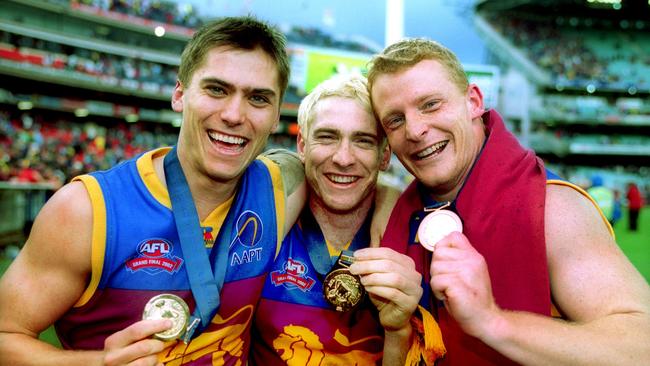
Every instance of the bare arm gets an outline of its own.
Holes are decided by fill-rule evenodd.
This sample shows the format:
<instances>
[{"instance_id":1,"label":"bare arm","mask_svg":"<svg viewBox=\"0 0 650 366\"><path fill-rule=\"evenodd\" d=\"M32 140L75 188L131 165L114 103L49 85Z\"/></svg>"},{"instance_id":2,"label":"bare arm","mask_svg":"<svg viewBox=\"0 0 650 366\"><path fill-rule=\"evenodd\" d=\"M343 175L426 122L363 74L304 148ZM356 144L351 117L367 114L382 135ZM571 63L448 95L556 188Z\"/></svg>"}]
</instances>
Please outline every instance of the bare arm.
<instances>
[{"instance_id":1,"label":"bare arm","mask_svg":"<svg viewBox=\"0 0 650 366\"><path fill-rule=\"evenodd\" d=\"M565 322L522 314L507 314L494 339L503 345L503 351L512 357L530 364L603 365L640 365L650 359L650 289L645 281L628 260L612 238L594 206L587 199L568 187L550 185L547 189L546 226L547 248L552 291L556 303L569 320Z\"/></svg>"},{"instance_id":2,"label":"bare arm","mask_svg":"<svg viewBox=\"0 0 650 366\"><path fill-rule=\"evenodd\" d=\"M280 167L286 198L285 221L283 237L287 234L298 217L306 201L307 191L307 186L304 175L304 167L302 162L297 154L285 149L271 149L262 154L274 162Z\"/></svg>"},{"instance_id":3,"label":"bare arm","mask_svg":"<svg viewBox=\"0 0 650 366\"><path fill-rule=\"evenodd\" d=\"M437 297L447 296L447 306L466 332L479 338L498 351L517 362L530 365L640 365L650 359L650 287L619 249L592 203L571 188L560 186L549 186L547 190L545 222L549 268L553 299L569 320L564 321L523 312L512 312L499 309L492 298L485 262L473 255L467 256L469 265L477 270L472 273L473 283L489 283L473 297L474 315L471 308L457 302L458 298L467 299L467 294L459 294L448 281L446 288L432 284ZM452 234L442 241L462 242L462 234ZM433 256L438 256L439 246ZM433 275L442 278L443 273Z\"/></svg>"},{"instance_id":4,"label":"bare arm","mask_svg":"<svg viewBox=\"0 0 650 366\"><path fill-rule=\"evenodd\" d=\"M161 341L145 340L132 347L127 346L169 326L160 322L140 322L122 332L118 332L107 339L107 351L64 351L37 339L39 333L52 324L76 303L85 289L91 270L92 207L85 189L79 181L62 187L46 204L38 215L26 244L0 281L0 364L15 365L74 365L125 364L127 360L145 356L143 364L156 364L155 354L164 348Z\"/></svg>"}]
</instances>

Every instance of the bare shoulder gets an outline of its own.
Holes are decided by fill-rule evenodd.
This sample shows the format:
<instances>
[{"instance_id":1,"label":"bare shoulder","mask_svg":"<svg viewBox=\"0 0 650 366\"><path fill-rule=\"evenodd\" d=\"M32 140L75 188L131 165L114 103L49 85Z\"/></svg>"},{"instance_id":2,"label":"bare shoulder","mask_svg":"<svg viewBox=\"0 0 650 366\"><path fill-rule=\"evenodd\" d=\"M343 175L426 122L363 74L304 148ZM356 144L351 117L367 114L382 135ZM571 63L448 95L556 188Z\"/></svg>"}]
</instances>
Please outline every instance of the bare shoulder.
<instances>
[{"instance_id":1,"label":"bare shoulder","mask_svg":"<svg viewBox=\"0 0 650 366\"><path fill-rule=\"evenodd\" d=\"M57 319L78 300L86 287L91 268L92 206L84 185L80 182L73 182L63 187L52 196L39 212L27 241L0 281L0 331L16 332L36 335Z\"/></svg>"},{"instance_id":2,"label":"bare shoulder","mask_svg":"<svg viewBox=\"0 0 650 366\"><path fill-rule=\"evenodd\" d=\"M54 250L63 250L76 256L81 255L90 258L90 247L93 217L92 206L87 190L81 182L75 181L64 186L53 195L43 207L36 219L31 233L25 247L38 246L40 251L48 249L42 247L48 247Z\"/></svg>"},{"instance_id":3,"label":"bare shoulder","mask_svg":"<svg viewBox=\"0 0 650 366\"><path fill-rule=\"evenodd\" d=\"M597 239L604 245L608 244L610 245L615 244L609 232L608 227L595 205L585 196L577 190L569 186L552 184L547 186L546 195L545 224L547 237L560 238L565 236L574 237L577 235L584 236L588 236L593 239Z\"/></svg>"},{"instance_id":4,"label":"bare shoulder","mask_svg":"<svg viewBox=\"0 0 650 366\"><path fill-rule=\"evenodd\" d=\"M552 294L555 302L569 319L587 321L595 319L606 314L638 311L647 312L650 301L650 289L647 283L626 257L610 233L607 225L594 204L585 196L571 187L559 185L547 185L545 220L545 230Z\"/></svg>"},{"instance_id":5,"label":"bare shoulder","mask_svg":"<svg viewBox=\"0 0 650 366\"><path fill-rule=\"evenodd\" d=\"M72 182L62 187L48 200L39 213L36 218L30 234L16 262L33 270L53 272L61 271L84 276L90 273L91 267L91 248L93 215L90 198L82 182Z\"/></svg>"},{"instance_id":6,"label":"bare shoulder","mask_svg":"<svg viewBox=\"0 0 650 366\"><path fill-rule=\"evenodd\" d=\"M304 166L297 153L284 149L271 149L261 154L275 163L280 167L280 171L287 196L289 196L298 190L299 190L304 181Z\"/></svg>"}]
</instances>

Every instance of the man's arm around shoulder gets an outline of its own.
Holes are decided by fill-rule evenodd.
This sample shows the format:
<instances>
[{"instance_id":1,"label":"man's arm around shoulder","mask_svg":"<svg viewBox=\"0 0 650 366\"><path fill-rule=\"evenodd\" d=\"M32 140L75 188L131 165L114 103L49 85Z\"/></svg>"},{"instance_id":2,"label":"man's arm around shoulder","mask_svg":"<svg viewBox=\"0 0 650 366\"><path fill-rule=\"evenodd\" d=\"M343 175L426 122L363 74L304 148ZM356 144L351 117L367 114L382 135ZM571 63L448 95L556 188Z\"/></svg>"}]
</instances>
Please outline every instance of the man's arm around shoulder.
<instances>
[{"instance_id":1,"label":"man's arm around shoulder","mask_svg":"<svg viewBox=\"0 0 650 366\"><path fill-rule=\"evenodd\" d=\"M298 217L306 201L307 191L307 186L304 173L304 167L302 162L297 154L285 149L272 149L265 152L263 155L271 160L279 166L282 177L286 199L284 232L282 236L284 237L291 228Z\"/></svg>"}]
</instances>

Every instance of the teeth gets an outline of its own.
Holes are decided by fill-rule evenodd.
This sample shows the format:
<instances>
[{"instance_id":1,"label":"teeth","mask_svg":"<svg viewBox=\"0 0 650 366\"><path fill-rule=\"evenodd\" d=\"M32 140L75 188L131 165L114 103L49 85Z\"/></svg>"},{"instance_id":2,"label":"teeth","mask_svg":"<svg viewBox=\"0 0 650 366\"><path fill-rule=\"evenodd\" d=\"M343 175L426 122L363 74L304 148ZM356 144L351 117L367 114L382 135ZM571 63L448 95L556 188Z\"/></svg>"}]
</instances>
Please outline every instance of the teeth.
<instances>
[{"instance_id":1,"label":"teeth","mask_svg":"<svg viewBox=\"0 0 650 366\"><path fill-rule=\"evenodd\" d=\"M416 156L419 158L423 158L432 154L447 144L447 141L443 141L435 144L419 153Z\"/></svg>"},{"instance_id":2,"label":"teeth","mask_svg":"<svg viewBox=\"0 0 650 366\"><path fill-rule=\"evenodd\" d=\"M330 175L328 175L328 178L333 181L337 183L350 183L355 181L359 178L350 176Z\"/></svg>"},{"instance_id":3,"label":"teeth","mask_svg":"<svg viewBox=\"0 0 650 366\"><path fill-rule=\"evenodd\" d=\"M230 144L234 144L241 145L245 143L246 139L239 137L232 136L221 134L214 132L209 132L209 136L214 140Z\"/></svg>"}]
</instances>

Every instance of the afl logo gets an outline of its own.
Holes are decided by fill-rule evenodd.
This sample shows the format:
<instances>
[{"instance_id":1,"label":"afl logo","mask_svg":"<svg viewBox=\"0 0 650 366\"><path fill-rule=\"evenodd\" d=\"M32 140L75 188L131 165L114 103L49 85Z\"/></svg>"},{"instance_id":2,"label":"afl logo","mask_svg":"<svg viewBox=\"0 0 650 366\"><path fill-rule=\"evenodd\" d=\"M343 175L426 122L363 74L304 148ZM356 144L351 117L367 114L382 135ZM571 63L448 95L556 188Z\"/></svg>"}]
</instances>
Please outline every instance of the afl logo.
<instances>
[{"instance_id":1,"label":"afl logo","mask_svg":"<svg viewBox=\"0 0 650 366\"><path fill-rule=\"evenodd\" d=\"M292 289L297 288L304 292L310 291L313 287L315 283L315 279L307 276L308 268L302 261L295 260L290 257L283 266L283 270L273 271L271 272L270 281L276 286L283 286L288 289Z\"/></svg>"},{"instance_id":2,"label":"afl logo","mask_svg":"<svg viewBox=\"0 0 650 366\"><path fill-rule=\"evenodd\" d=\"M171 252L171 244L163 239L149 239L140 243L138 250L141 254L147 257L161 257L166 255Z\"/></svg>"},{"instance_id":3,"label":"afl logo","mask_svg":"<svg viewBox=\"0 0 650 366\"><path fill-rule=\"evenodd\" d=\"M254 247L261 241L263 230L263 225L261 219L255 212L247 210L240 215L236 224L237 236L231 245L237 242L247 247Z\"/></svg>"},{"instance_id":4,"label":"afl logo","mask_svg":"<svg viewBox=\"0 0 650 366\"><path fill-rule=\"evenodd\" d=\"M183 263L183 259L173 255L173 245L167 240L159 238L152 238L144 240L138 244L136 249L137 255L129 260L125 264L127 270L133 273L140 271L153 275L163 272L172 274L178 271Z\"/></svg>"}]
</instances>

